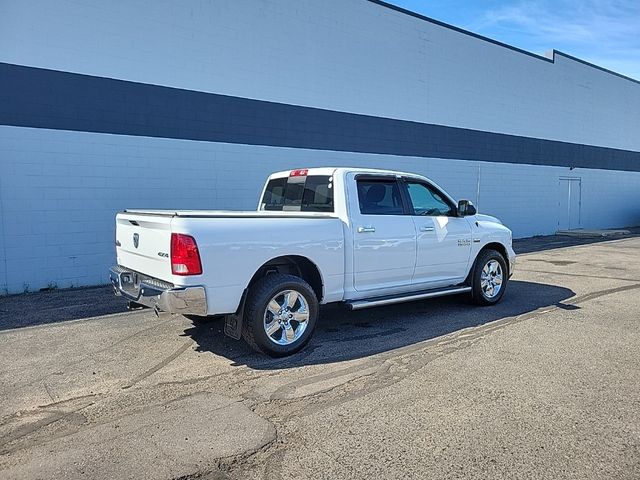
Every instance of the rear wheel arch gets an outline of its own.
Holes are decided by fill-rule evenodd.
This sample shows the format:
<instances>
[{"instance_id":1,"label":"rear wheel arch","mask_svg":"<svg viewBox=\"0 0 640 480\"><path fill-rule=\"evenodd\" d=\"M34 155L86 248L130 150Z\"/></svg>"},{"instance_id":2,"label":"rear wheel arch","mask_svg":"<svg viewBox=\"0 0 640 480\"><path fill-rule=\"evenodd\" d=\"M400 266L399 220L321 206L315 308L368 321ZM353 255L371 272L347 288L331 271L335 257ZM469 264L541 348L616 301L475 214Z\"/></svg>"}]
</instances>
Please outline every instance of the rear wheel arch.
<instances>
[{"instance_id":1,"label":"rear wheel arch","mask_svg":"<svg viewBox=\"0 0 640 480\"><path fill-rule=\"evenodd\" d=\"M255 350L275 357L279 357L297 352L307 344L313 334L318 316L318 301L312 287L301 277L288 274L276 273L259 277L253 287L249 289L243 314L243 320L241 328L244 340Z\"/></svg>"},{"instance_id":2,"label":"rear wheel arch","mask_svg":"<svg viewBox=\"0 0 640 480\"><path fill-rule=\"evenodd\" d=\"M303 279L311 286L319 302L322 302L324 286L322 276L318 267L313 261L306 257L298 255L286 255L273 258L265 263L257 269L248 284L247 289L250 289L259 280L270 274L275 273L293 275Z\"/></svg>"}]
</instances>

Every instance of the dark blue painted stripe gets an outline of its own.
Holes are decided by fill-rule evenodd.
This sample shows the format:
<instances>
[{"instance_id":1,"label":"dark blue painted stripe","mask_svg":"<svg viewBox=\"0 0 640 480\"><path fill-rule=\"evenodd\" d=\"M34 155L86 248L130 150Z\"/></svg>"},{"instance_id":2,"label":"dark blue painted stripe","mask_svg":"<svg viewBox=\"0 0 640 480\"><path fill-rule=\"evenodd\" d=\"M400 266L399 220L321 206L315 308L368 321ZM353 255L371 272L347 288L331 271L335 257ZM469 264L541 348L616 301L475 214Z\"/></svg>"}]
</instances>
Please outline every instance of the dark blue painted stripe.
<instances>
[{"instance_id":1,"label":"dark blue painted stripe","mask_svg":"<svg viewBox=\"0 0 640 480\"><path fill-rule=\"evenodd\" d=\"M613 149L384 118L269 102L22 66L0 63L0 125L5 125L218 142L427 157L619 170L640 171L640 152Z\"/></svg>"}]
</instances>

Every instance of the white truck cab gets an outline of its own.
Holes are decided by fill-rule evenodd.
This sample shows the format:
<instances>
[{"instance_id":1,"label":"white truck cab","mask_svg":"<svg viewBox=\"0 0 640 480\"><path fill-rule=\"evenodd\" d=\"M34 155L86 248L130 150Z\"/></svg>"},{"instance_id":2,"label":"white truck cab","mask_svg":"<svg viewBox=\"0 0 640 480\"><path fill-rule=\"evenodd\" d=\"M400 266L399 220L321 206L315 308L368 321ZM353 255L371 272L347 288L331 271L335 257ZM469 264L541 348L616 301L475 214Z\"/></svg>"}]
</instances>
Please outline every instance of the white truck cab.
<instances>
[{"instance_id":1,"label":"white truck cab","mask_svg":"<svg viewBox=\"0 0 640 480\"><path fill-rule=\"evenodd\" d=\"M272 174L265 183L256 212L127 210L116 216L117 265L110 272L115 291L132 302L171 313L225 316L225 333L235 338L243 337L253 348L273 356L292 354L309 342L317 321L319 304L343 302L353 309L460 293L470 294L476 303L490 306L501 300L515 265L511 231L493 217L478 214L469 200L454 201L443 189L425 177L409 173L373 169L328 167L285 171Z\"/></svg>"}]
</instances>

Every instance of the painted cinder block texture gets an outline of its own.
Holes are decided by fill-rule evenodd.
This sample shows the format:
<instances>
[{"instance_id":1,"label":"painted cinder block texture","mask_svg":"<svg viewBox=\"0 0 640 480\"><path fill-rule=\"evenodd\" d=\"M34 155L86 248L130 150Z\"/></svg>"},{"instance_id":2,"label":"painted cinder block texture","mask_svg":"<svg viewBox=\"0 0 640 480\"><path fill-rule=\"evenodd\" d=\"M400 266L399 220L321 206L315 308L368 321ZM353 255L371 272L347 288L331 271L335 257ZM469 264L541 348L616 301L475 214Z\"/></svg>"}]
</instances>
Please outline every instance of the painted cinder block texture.
<instances>
[{"instance_id":1,"label":"painted cinder block texture","mask_svg":"<svg viewBox=\"0 0 640 480\"><path fill-rule=\"evenodd\" d=\"M558 178L568 172L565 168L426 158L229 144L0 126L0 155L3 160L0 199L3 206L2 224L4 229L2 240L7 268L0 286L14 293L27 289L34 290L52 285L64 287L107 283L106 270L114 261L114 215L124 208L225 209L255 209L265 177L273 171L308 166L355 166L398 169L428 175L457 198L467 198L477 203L480 212L499 216L519 237L554 232L558 221ZM640 172L608 172L600 170L577 169L571 172L582 179L584 190L598 192L583 203L584 227L610 227L640 223L637 210L619 208L636 202L640 184Z\"/></svg>"},{"instance_id":2,"label":"painted cinder block texture","mask_svg":"<svg viewBox=\"0 0 640 480\"><path fill-rule=\"evenodd\" d=\"M0 293L106 283L106 269L114 260L114 213L125 208L167 208L254 209L265 177L272 171L310 166L347 165L407 170L429 176L456 197L474 200L482 213L498 215L518 236L552 233L558 228L562 177L581 178L581 226L587 229L639 225L638 193L640 189L640 84L556 53L552 60L520 52L365 0L257 0L243 3L220 0L129 2L15 0L0 2L0 60L14 71L20 66L54 70L43 83L28 74L12 85L1 74L0 120ZM201 92L279 103L284 107L261 108L248 101L242 115L218 106L204 112ZM343 112L372 116L347 128L330 128ZM193 98L193 108L171 108L163 124L157 117L166 114L168 98ZM193 91L144 96L155 85ZM525 137L503 147L493 133ZM415 127L394 130L388 119L421 123ZM62 77L72 97L62 97L53 80ZM326 111L297 110L295 119L288 106L312 107ZM454 136L439 135L439 126L456 128ZM73 73L103 77L90 84ZM204 136L197 142L191 135L200 128ZM97 134L96 125L112 124ZM542 141L570 142L567 147ZM310 114L308 124L299 120Z\"/></svg>"},{"instance_id":3,"label":"painted cinder block texture","mask_svg":"<svg viewBox=\"0 0 640 480\"><path fill-rule=\"evenodd\" d=\"M0 61L10 63L270 101L509 134L640 151L640 85L583 64L558 53L552 61L507 48L364 0L263 0L235 2L224 0L199 0L187 4L168 1L149 2L134 0L117 4L95 0L80 2L71 0L22 2L15 0L0 3Z\"/></svg>"},{"instance_id":4,"label":"painted cinder block texture","mask_svg":"<svg viewBox=\"0 0 640 480\"><path fill-rule=\"evenodd\" d=\"M19 126L232 143L442 158L603 169L640 171L640 153L633 151L422 123L235 97L50 70L0 63L0 101L5 107L0 113L0 124Z\"/></svg>"}]
</instances>

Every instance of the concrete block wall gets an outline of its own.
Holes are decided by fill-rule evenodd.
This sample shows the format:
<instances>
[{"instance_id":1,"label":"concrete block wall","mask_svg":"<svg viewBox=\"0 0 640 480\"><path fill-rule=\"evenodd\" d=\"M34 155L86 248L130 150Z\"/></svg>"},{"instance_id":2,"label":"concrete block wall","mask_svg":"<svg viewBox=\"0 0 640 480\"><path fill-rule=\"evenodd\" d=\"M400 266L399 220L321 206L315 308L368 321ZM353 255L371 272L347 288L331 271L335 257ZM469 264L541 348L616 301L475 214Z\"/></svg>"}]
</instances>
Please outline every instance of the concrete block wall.
<instances>
[{"instance_id":1,"label":"concrete block wall","mask_svg":"<svg viewBox=\"0 0 640 480\"><path fill-rule=\"evenodd\" d=\"M114 261L114 214L123 208L254 209L265 177L276 170L329 165L375 167L411 171L429 176L455 197L475 200L481 212L499 216L519 237L552 233L558 228L559 177L582 178L582 227L616 227L640 224L637 205L640 182L640 84L583 63L557 52L551 60L531 55L364 0L258 0L230 2L225 0L111 2L62 0L0 1L0 62L128 81L88 83L86 76L46 82L31 97L35 76L7 87L0 80L0 293L106 283L108 266ZM150 84L238 97L232 116L223 102L197 111L201 99L171 91L145 96ZM341 112L369 115L352 122L347 139L343 130L322 125ZM609 148L589 151L589 162L602 168L569 168L585 151L583 145ZM508 140L503 157L486 132L523 136ZM578 147L553 146L554 158L543 158L546 147L530 139L572 142ZM414 130L407 123L396 131L380 120L392 119L424 123L426 130ZM312 120L294 124L287 105L322 108L327 112L303 110L294 118ZM459 152L479 138L478 150L492 157L466 157ZM155 123L141 112L143 103L167 116ZM243 98L283 103L285 108L248 105ZM360 153L330 149L328 145L357 145ZM441 125L458 128L441 144ZM424 141L425 154L401 149ZM174 98L169 112L153 102ZM67 88L69 95L63 102L52 97ZM111 98L127 107L118 111ZM433 154L440 146L446 159ZM597 159L601 153L618 160Z\"/></svg>"},{"instance_id":2,"label":"concrete block wall","mask_svg":"<svg viewBox=\"0 0 640 480\"><path fill-rule=\"evenodd\" d=\"M54 286L65 287L107 283L107 270L114 260L114 215L124 208L225 209L255 209L265 177L273 171L306 166L355 166L396 169L428 175L456 198L467 198L477 202L480 212L499 216L519 237L553 232L557 229L558 177L566 174L566 168L329 151L192 141L0 126L0 155L2 159L0 189L4 235L0 236L0 251L5 256L0 264L0 289L15 293ZM608 172L580 168L574 175L583 178L583 189L597 189L597 193L583 204L585 227L610 227L640 223L640 212L620 208L621 203L632 204L640 188L640 172Z\"/></svg>"},{"instance_id":3,"label":"concrete block wall","mask_svg":"<svg viewBox=\"0 0 640 480\"><path fill-rule=\"evenodd\" d=\"M79 2L72 0L10 0L0 3L0 61L132 81L376 116L640 151L640 85L558 54L552 60L510 49L364 0L253 0L249 1L197 0L184 4L166 0L151 2L133 0L116 4L94 0Z\"/></svg>"}]
</instances>

